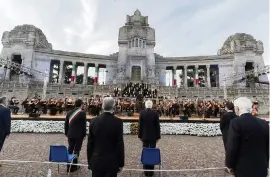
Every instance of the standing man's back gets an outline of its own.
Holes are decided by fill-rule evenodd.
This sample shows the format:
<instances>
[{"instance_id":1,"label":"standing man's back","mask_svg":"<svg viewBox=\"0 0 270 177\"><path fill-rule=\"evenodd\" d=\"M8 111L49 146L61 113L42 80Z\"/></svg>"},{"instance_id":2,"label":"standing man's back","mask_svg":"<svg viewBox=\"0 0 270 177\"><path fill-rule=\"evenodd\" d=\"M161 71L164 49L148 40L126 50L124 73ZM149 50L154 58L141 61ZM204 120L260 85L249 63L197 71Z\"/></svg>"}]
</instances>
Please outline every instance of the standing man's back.
<instances>
[{"instance_id":1,"label":"standing man's back","mask_svg":"<svg viewBox=\"0 0 270 177\"><path fill-rule=\"evenodd\" d=\"M116 177L119 170L120 172L124 165L124 152L123 129L123 124L122 120L118 118L113 115L114 101L112 97L104 97L102 108L103 106L104 113L91 121L90 126L88 138L87 153L89 167L92 171L92 177Z\"/></svg>"},{"instance_id":2,"label":"standing man's back","mask_svg":"<svg viewBox=\"0 0 270 177\"><path fill-rule=\"evenodd\" d=\"M139 137L143 144L143 147L148 148L155 148L156 146L157 141L161 138L160 131L160 127L159 116L157 112L152 110L153 103L149 100L145 102L145 104L146 110L141 111L139 119L139 126L138 139ZM145 175L148 176L153 176L153 172L149 172L145 171ZM144 165L144 169L154 169L154 166L150 166L146 165L145 167Z\"/></svg>"},{"instance_id":3,"label":"standing man's back","mask_svg":"<svg viewBox=\"0 0 270 177\"><path fill-rule=\"evenodd\" d=\"M77 157L79 157L84 138L85 138L86 134L86 114L82 109L83 104L82 100L78 99L75 102L75 108L67 113L66 119L65 122L65 135L67 136L69 145L68 150L69 154L71 154L73 153L77 155ZM78 166L72 166L71 169L72 172L77 170L80 167ZM77 163L78 161L78 159L76 159L72 162Z\"/></svg>"},{"instance_id":4,"label":"standing man's back","mask_svg":"<svg viewBox=\"0 0 270 177\"><path fill-rule=\"evenodd\" d=\"M9 136L11 127L11 114L10 109L9 109L5 107L6 103L6 99L6 98L4 97L0 98L0 153L4 144L5 139ZM1 167L1 163L0 165Z\"/></svg>"},{"instance_id":5,"label":"standing man's back","mask_svg":"<svg viewBox=\"0 0 270 177\"><path fill-rule=\"evenodd\" d=\"M234 106L232 102L227 102L226 105L225 110L226 108L227 113L226 113L221 117L220 122L220 127L222 134L223 141L225 149L226 149L227 136L228 136L229 127L231 120L232 120L238 116L234 113Z\"/></svg>"},{"instance_id":6,"label":"standing man's back","mask_svg":"<svg viewBox=\"0 0 270 177\"><path fill-rule=\"evenodd\" d=\"M252 116L251 112L252 106L252 102L246 98L242 97L234 101L235 110L236 114L240 115L239 117L231 121L226 148L226 166L234 171L235 177L267 177L267 169L269 166L269 127L268 123L264 120Z\"/></svg>"}]
</instances>

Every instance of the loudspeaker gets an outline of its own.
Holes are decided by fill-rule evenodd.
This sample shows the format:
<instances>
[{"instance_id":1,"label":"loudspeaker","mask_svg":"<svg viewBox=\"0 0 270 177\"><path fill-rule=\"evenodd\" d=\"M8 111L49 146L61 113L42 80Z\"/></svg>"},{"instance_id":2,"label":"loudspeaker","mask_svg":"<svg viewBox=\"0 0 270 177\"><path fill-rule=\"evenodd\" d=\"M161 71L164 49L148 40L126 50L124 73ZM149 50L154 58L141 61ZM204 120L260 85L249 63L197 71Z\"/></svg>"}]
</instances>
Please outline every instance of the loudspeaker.
<instances>
[{"instance_id":1,"label":"loudspeaker","mask_svg":"<svg viewBox=\"0 0 270 177\"><path fill-rule=\"evenodd\" d=\"M36 113L29 113L29 117L32 118L39 118L40 116L40 114Z\"/></svg>"},{"instance_id":2,"label":"loudspeaker","mask_svg":"<svg viewBox=\"0 0 270 177\"><path fill-rule=\"evenodd\" d=\"M185 115L184 116L180 116L179 118L184 121L188 121L189 117Z\"/></svg>"}]
</instances>

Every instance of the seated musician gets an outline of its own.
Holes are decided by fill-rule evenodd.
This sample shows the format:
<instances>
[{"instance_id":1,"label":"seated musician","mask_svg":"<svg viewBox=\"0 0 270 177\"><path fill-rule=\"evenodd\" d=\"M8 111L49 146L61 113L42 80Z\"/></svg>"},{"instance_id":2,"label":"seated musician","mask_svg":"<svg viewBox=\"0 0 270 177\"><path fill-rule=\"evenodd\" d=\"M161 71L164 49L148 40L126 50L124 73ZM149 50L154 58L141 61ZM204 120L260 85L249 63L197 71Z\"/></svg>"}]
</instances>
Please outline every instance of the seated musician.
<instances>
[{"instance_id":1,"label":"seated musician","mask_svg":"<svg viewBox=\"0 0 270 177\"><path fill-rule=\"evenodd\" d=\"M220 117L224 117L222 116L224 115L226 111L225 108L225 103L223 101L220 105Z\"/></svg>"},{"instance_id":2,"label":"seated musician","mask_svg":"<svg viewBox=\"0 0 270 177\"><path fill-rule=\"evenodd\" d=\"M40 101L41 109L41 110L43 114L47 114L48 109L47 105L48 107L47 102L47 100L42 100L44 101Z\"/></svg>"},{"instance_id":3,"label":"seated musician","mask_svg":"<svg viewBox=\"0 0 270 177\"><path fill-rule=\"evenodd\" d=\"M174 118L176 115L179 115L179 111L180 107L178 103L177 104L176 100L174 100L172 106L172 113Z\"/></svg>"},{"instance_id":4,"label":"seated musician","mask_svg":"<svg viewBox=\"0 0 270 177\"><path fill-rule=\"evenodd\" d=\"M63 103L62 99L59 99L56 103L56 107L60 115L61 114L63 113L63 107L64 101Z\"/></svg>"},{"instance_id":5,"label":"seated musician","mask_svg":"<svg viewBox=\"0 0 270 177\"><path fill-rule=\"evenodd\" d=\"M55 115L57 114L57 109L56 105L57 103L56 99L50 99L49 101L50 115L54 116Z\"/></svg>"},{"instance_id":6,"label":"seated musician","mask_svg":"<svg viewBox=\"0 0 270 177\"><path fill-rule=\"evenodd\" d=\"M68 99L67 99L65 104L67 105L65 105L66 111L66 112L70 111L74 109L74 103L72 99L70 98Z\"/></svg>"},{"instance_id":7,"label":"seated musician","mask_svg":"<svg viewBox=\"0 0 270 177\"><path fill-rule=\"evenodd\" d=\"M13 114L17 114L19 110L19 106L18 108L19 101L14 98L16 97L12 97L9 103L9 110L10 108L13 112Z\"/></svg>"},{"instance_id":8,"label":"seated musician","mask_svg":"<svg viewBox=\"0 0 270 177\"><path fill-rule=\"evenodd\" d=\"M37 111L36 104L36 99L31 99L29 105L29 113L37 113L38 109Z\"/></svg>"},{"instance_id":9,"label":"seated musician","mask_svg":"<svg viewBox=\"0 0 270 177\"><path fill-rule=\"evenodd\" d=\"M30 101L28 97L21 103L21 104L24 109L24 113L27 114L29 113L29 105Z\"/></svg>"}]
</instances>

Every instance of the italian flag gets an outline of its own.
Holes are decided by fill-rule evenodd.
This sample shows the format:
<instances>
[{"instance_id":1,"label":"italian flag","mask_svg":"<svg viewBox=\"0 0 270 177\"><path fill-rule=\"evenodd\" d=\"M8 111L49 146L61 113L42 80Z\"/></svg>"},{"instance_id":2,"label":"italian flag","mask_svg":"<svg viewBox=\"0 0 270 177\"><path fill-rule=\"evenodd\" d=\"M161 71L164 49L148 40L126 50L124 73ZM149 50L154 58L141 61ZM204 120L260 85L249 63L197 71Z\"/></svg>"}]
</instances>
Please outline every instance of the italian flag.
<instances>
[{"instance_id":1,"label":"italian flag","mask_svg":"<svg viewBox=\"0 0 270 177\"><path fill-rule=\"evenodd\" d=\"M72 70L71 79L71 83L74 84L75 82L75 67L73 65Z\"/></svg>"},{"instance_id":2,"label":"italian flag","mask_svg":"<svg viewBox=\"0 0 270 177\"><path fill-rule=\"evenodd\" d=\"M198 68L196 68L195 71L195 82L197 86L199 83L198 72Z\"/></svg>"},{"instance_id":3,"label":"italian flag","mask_svg":"<svg viewBox=\"0 0 270 177\"><path fill-rule=\"evenodd\" d=\"M176 85L177 85L176 80L176 76L177 78L176 73L176 69L174 69L174 74L173 78L174 76L173 84Z\"/></svg>"},{"instance_id":4,"label":"italian flag","mask_svg":"<svg viewBox=\"0 0 270 177\"><path fill-rule=\"evenodd\" d=\"M95 70L94 83L96 84L98 80L98 67L96 65Z\"/></svg>"}]
</instances>

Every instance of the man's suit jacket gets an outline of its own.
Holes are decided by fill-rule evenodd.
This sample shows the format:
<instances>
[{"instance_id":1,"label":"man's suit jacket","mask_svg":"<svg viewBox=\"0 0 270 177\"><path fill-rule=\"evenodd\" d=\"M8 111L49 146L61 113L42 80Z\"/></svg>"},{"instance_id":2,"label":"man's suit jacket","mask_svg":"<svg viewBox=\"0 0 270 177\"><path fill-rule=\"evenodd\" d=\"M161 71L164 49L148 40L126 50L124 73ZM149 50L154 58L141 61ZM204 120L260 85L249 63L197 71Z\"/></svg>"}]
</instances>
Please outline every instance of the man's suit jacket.
<instances>
[{"instance_id":1,"label":"man's suit jacket","mask_svg":"<svg viewBox=\"0 0 270 177\"><path fill-rule=\"evenodd\" d=\"M65 134L68 138L77 139L83 139L86 135L86 113L83 111L79 112L79 113L69 124L69 121L73 113L79 109L80 108L75 108L67 113L65 123Z\"/></svg>"},{"instance_id":2,"label":"man's suit jacket","mask_svg":"<svg viewBox=\"0 0 270 177\"><path fill-rule=\"evenodd\" d=\"M220 120L220 131L221 129L224 145L224 146L226 145L228 132L230 123L232 119L236 118L238 116L233 112L228 112L224 114Z\"/></svg>"},{"instance_id":3,"label":"man's suit jacket","mask_svg":"<svg viewBox=\"0 0 270 177\"><path fill-rule=\"evenodd\" d=\"M269 127L268 123L264 120L255 117L250 114L251 113L241 114L241 116L232 120L230 125L226 147L226 166L233 169L236 177L267 177L267 169L269 165Z\"/></svg>"},{"instance_id":4,"label":"man's suit jacket","mask_svg":"<svg viewBox=\"0 0 270 177\"><path fill-rule=\"evenodd\" d=\"M159 116L157 112L150 109L146 109L146 110L141 111L139 119L138 136L142 141L145 141L154 142L161 138L160 131L160 127Z\"/></svg>"},{"instance_id":5,"label":"man's suit jacket","mask_svg":"<svg viewBox=\"0 0 270 177\"><path fill-rule=\"evenodd\" d=\"M89 130L87 150L87 155L89 167L90 169L98 171L115 172L120 168L124 166L125 158L124 151L123 128L123 124L122 120L116 117L112 113L104 112L103 114L91 120Z\"/></svg>"},{"instance_id":6,"label":"man's suit jacket","mask_svg":"<svg viewBox=\"0 0 270 177\"><path fill-rule=\"evenodd\" d=\"M0 106L0 138L2 138L8 136L10 134L11 124L11 114L10 109L7 108L1 105Z\"/></svg>"}]
</instances>

